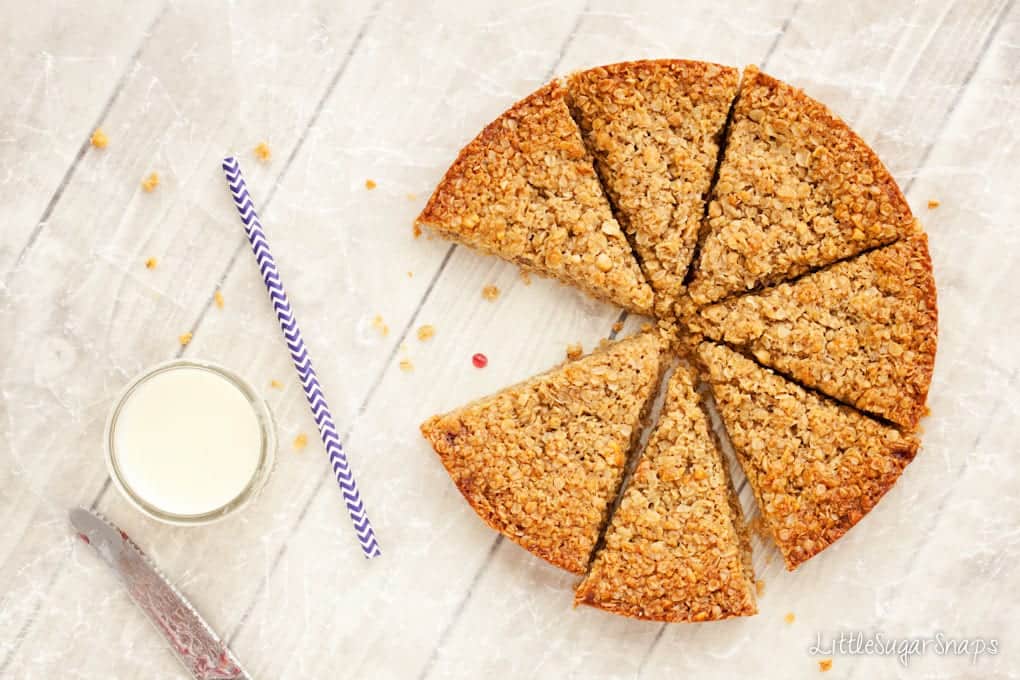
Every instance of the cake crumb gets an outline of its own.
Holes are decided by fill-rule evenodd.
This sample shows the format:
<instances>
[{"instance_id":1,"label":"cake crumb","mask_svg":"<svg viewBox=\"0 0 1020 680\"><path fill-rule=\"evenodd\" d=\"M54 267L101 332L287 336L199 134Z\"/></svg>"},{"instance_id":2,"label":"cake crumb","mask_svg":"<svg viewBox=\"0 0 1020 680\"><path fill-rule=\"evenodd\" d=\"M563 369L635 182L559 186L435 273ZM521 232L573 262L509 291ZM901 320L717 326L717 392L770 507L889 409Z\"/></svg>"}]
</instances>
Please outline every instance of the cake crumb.
<instances>
[{"instance_id":1,"label":"cake crumb","mask_svg":"<svg viewBox=\"0 0 1020 680\"><path fill-rule=\"evenodd\" d=\"M932 210L938 208L941 204L939 200L934 199L930 199L927 203L927 209Z\"/></svg>"},{"instance_id":2,"label":"cake crumb","mask_svg":"<svg viewBox=\"0 0 1020 680\"><path fill-rule=\"evenodd\" d=\"M380 334L384 336L388 335L389 329L387 324L385 324L381 315L376 315L373 320L372 324L375 329L380 332Z\"/></svg>"},{"instance_id":3,"label":"cake crumb","mask_svg":"<svg viewBox=\"0 0 1020 680\"><path fill-rule=\"evenodd\" d=\"M765 591L765 581L760 579L755 582L756 597L762 597Z\"/></svg>"},{"instance_id":4,"label":"cake crumb","mask_svg":"<svg viewBox=\"0 0 1020 680\"><path fill-rule=\"evenodd\" d=\"M376 188L377 186L376 182L371 179L367 179L365 182L365 188L368 190L372 190Z\"/></svg>"},{"instance_id":5,"label":"cake crumb","mask_svg":"<svg viewBox=\"0 0 1020 680\"><path fill-rule=\"evenodd\" d=\"M108 144L108 137L101 128L97 128L90 137L90 144L97 149L105 149Z\"/></svg>"},{"instance_id":6,"label":"cake crumb","mask_svg":"<svg viewBox=\"0 0 1020 680\"><path fill-rule=\"evenodd\" d=\"M145 267L150 270L155 269L158 263L157 259L154 257L149 257L145 262Z\"/></svg>"},{"instance_id":7,"label":"cake crumb","mask_svg":"<svg viewBox=\"0 0 1020 680\"><path fill-rule=\"evenodd\" d=\"M522 269L520 272L520 278L524 284L524 285L529 286L531 285L531 277L528 271Z\"/></svg>"},{"instance_id":8,"label":"cake crumb","mask_svg":"<svg viewBox=\"0 0 1020 680\"><path fill-rule=\"evenodd\" d=\"M784 617L784 621L788 624L792 624L795 620L795 616L793 612L788 612Z\"/></svg>"},{"instance_id":9,"label":"cake crumb","mask_svg":"<svg viewBox=\"0 0 1020 680\"><path fill-rule=\"evenodd\" d=\"M194 333L190 332L182 333L178 338L179 342L182 346L188 345L192 339Z\"/></svg>"},{"instance_id":10,"label":"cake crumb","mask_svg":"<svg viewBox=\"0 0 1020 680\"><path fill-rule=\"evenodd\" d=\"M414 370L414 366L410 359L405 358L400 361L399 366L402 371L406 372L410 372Z\"/></svg>"},{"instance_id":11,"label":"cake crumb","mask_svg":"<svg viewBox=\"0 0 1020 680\"><path fill-rule=\"evenodd\" d=\"M833 663L832 659L823 659L818 662L820 672L828 672L832 667Z\"/></svg>"},{"instance_id":12,"label":"cake crumb","mask_svg":"<svg viewBox=\"0 0 1020 680\"><path fill-rule=\"evenodd\" d=\"M160 182L158 173L152 172L142 181L141 185L144 191L150 193L156 189Z\"/></svg>"},{"instance_id":13,"label":"cake crumb","mask_svg":"<svg viewBox=\"0 0 1020 680\"><path fill-rule=\"evenodd\" d=\"M417 200L417 195L414 193L407 193L406 196L407 200L412 201Z\"/></svg>"},{"instance_id":14,"label":"cake crumb","mask_svg":"<svg viewBox=\"0 0 1020 680\"><path fill-rule=\"evenodd\" d=\"M493 285L485 285L482 290L482 294L483 298L491 302L496 300L499 296L501 291L497 286Z\"/></svg>"},{"instance_id":15,"label":"cake crumb","mask_svg":"<svg viewBox=\"0 0 1020 680\"><path fill-rule=\"evenodd\" d=\"M258 144L254 149L254 154L259 161L265 163L271 159L272 152L268 144L263 141Z\"/></svg>"},{"instance_id":16,"label":"cake crumb","mask_svg":"<svg viewBox=\"0 0 1020 680\"><path fill-rule=\"evenodd\" d=\"M429 324L425 324L418 328L417 332L417 336L420 341L427 341L434 337L435 333L435 329L433 325Z\"/></svg>"},{"instance_id":17,"label":"cake crumb","mask_svg":"<svg viewBox=\"0 0 1020 680\"><path fill-rule=\"evenodd\" d=\"M414 274L413 271L408 271L407 273L407 277L409 278L413 278Z\"/></svg>"},{"instance_id":18,"label":"cake crumb","mask_svg":"<svg viewBox=\"0 0 1020 680\"><path fill-rule=\"evenodd\" d=\"M217 308L222 309L224 308L225 301L222 292L218 289L214 294L214 302Z\"/></svg>"},{"instance_id":19,"label":"cake crumb","mask_svg":"<svg viewBox=\"0 0 1020 680\"><path fill-rule=\"evenodd\" d=\"M612 332L614 333L618 333L623 330L624 324L622 321L618 321L613 324L612 328Z\"/></svg>"},{"instance_id":20,"label":"cake crumb","mask_svg":"<svg viewBox=\"0 0 1020 680\"><path fill-rule=\"evenodd\" d=\"M581 343L572 343L567 346L566 351L566 356L568 360L575 360L579 358L583 355L583 347Z\"/></svg>"},{"instance_id":21,"label":"cake crumb","mask_svg":"<svg viewBox=\"0 0 1020 680\"><path fill-rule=\"evenodd\" d=\"M282 389L283 385L281 382L273 378L270 382L270 387L276 389Z\"/></svg>"},{"instance_id":22,"label":"cake crumb","mask_svg":"<svg viewBox=\"0 0 1020 680\"><path fill-rule=\"evenodd\" d=\"M415 239L419 238L422 234L422 230L419 224L417 224L417 223L413 225L413 236Z\"/></svg>"},{"instance_id":23,"label":"cake crumb","mask_svg":"<svg viewBox=\"0 0 1020 680\"><path fill-rule=\"evenodd\" d=\"M308 438L306 434L302 433L296 436L293 442L293 447L295 451L300 451L306 447L308 442Z\"/></svg>"}]
</instances>

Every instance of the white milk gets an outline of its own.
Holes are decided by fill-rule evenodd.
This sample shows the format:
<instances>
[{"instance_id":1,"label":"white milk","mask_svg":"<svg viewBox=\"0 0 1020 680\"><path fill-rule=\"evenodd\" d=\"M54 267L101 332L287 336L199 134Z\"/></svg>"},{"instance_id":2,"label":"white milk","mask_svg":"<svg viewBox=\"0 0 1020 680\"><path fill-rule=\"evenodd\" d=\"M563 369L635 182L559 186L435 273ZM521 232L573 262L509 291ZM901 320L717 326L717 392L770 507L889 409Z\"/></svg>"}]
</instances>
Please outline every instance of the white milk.
<instances>
[{"instance_id":1,"label":"white milk","mask_svg":"<svg viewBox=\"0 0 1020 680\"><path fill-rule=\"evenodd\" d=\"M253 482L263 460L265 432L253 402L236 384L212 370L192 365L172 365L143 379L128 393L110 424L109 444L115 469L128 492L162 513L180 516L207 514L223 508L239 497Z\"/></svg>"}]
</instances>

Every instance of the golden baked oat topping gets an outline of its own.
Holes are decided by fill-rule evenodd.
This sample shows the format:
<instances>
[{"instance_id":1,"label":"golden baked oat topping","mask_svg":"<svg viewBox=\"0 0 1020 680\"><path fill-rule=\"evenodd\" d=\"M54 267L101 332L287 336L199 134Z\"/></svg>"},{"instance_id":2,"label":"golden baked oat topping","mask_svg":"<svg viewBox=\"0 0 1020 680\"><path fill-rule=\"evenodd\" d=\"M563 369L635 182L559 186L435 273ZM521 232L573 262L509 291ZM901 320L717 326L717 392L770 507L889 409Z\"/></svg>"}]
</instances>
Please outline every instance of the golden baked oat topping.
<instances>
[{"instance_id":1,"label":"golden baked oat topping","mask_svg":"<svg viewBox=\"0 0 1020 680\"><path fill-rule=\"evenodd\" d=\"M599 298L642 313L650 311L653 297L596 177L592 159L566 106L564 88L553 82L520 101L484 129L457 157L415 223L440 235L516 263L523 268L554 277L578 287Z\"/></svg>"},{"instance_id":2,"label":"golden baked oat topping","mask_svg":"<svg viewBox=\"0 0 1020 680\"><path fill-rule=\"evenodd\" d=\"M485 522L536 555L574 573L583 574L622 479L628 454L641 431L642 422L655 393L665 358L663 342L651 333L631 337L539 376L441 416L432 417L420 426L423 435L432 445L461 493Z\"/></svg>"},{"instance_id":3,"label":"golden baked oat topping","mask_svg":"<svg viewBox=\"0 0 1020 680\"><path fill-rule=\"evenodd\" d=\"M574 74L568 78L569 104L623 227L632 242L645 275L655 292L657 314L672 317L672 307L681 294L705 208L705 201L716 166L723 128L738 86L739 70L706 62L676 60L628 62L604 66Z\"/></svg>"},{"instance_id":4,"label":"golden baked oat topping","mask_svg":"<svg viewBox=\"0 0 1020 680\"><path fill-rule=\"evenodd\" d=\"M716 620L756 613L755 584L750 563L750 547L726 468L699 397L694 388L695 375L692 369L679 367L670 380L663 412L606 532L604 545L594 558L589 573L576 590L575 602L638 618L672 622Z\"/></svg>"},{"instance_id":5,"label":"golden baked oat topping","mask_svg":"<svg viewBox=\"0 0 1020 680\"><path fill-rule=\"evenodd\" d=\"M913 430L922 416L933 369L937 340L936 294L926 235L918 234L759 293L751 293L703 308L690 325L710 338L735 346L755 356L758 361L834 398Z\"/></svg>"},{"instance_id":6,"label":"golden baked oat topping","mask_svg":"<svg viewBox=\"0 0 1020 680\"><path fill-rule=\"evenodd\" d=\"M764 521L783 557L790 571L834 542L866 515L891 487L917 452L917 440L851 409L809 392L732 350L709 342L700 344L698 354L707 371L718 408L741 465L754 492Z\"/></svg>"},{"instance_id":7,"label":"golden baked oat topping","mask_svg":"<svg viewBox=\"0 0 1020 680\"><path fill-rule=\"evenodd\" d=\"M798 89L766 75L751 66L745 70L707 218L689 292L698 304L705 304L762 285L773 284L880 245L891 243L912 230L912 214L896 183L876 155L842 120Z\"/></svg>"}]
</instances>

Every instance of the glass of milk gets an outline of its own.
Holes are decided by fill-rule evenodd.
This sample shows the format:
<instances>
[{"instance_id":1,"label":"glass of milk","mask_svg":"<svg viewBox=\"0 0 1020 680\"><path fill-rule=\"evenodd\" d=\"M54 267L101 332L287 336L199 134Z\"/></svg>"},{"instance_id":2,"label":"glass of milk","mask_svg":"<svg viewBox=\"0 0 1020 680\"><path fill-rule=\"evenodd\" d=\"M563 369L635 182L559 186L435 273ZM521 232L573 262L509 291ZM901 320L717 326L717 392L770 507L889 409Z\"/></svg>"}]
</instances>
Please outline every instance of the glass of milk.
<instances>
[{"instance_id":1,"label":"glass of milk","mask_svg":"<svg viewBox=\"0 0 1020 680\"><path fill-rule=\"evenodd\" d=\"M248 383L228 369L204 361L178 360L157 365L132 381L122 393L107 422L105 434L106 461L114 483L132 504L154 519L177 525L199 525L222 519L248 504L266 483L275 458L276 444L275 426L267 406Z\"/></svg>"}]
</instances>

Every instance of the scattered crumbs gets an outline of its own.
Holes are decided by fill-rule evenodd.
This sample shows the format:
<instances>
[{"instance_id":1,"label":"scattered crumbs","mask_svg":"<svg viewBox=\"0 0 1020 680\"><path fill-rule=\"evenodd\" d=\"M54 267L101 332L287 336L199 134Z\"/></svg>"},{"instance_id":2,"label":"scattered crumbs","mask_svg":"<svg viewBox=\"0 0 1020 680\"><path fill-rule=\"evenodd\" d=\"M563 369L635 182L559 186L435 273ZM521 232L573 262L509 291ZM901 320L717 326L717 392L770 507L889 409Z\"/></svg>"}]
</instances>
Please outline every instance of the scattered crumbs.
<instances>
[{"instance_id":1,"label":"scattered crumbs","mask_svg":"<svg viewBox=\"0 0 1020 680\"><path fill-rule=\"evenodd\" d=\"M259 161L265 163L271 159L272 153L268 144L263 141L258 144L254 149L254 154Z\"/></svg>"},{"instance_id":2,"label":"scattered crumbs","mask_svg":"<svg viewBox=\"0 0 1020 680\"><path fill-rule=\"evenodd\" d=\"M387 324L385 324L381 315L376 315L373 320L372 325L380 334L384 336L388 335L389 329Z\"/></svg>"},{"instance_id":3,"label":"scattered crumbs","mask_svg":"<svg viewBox=\"0 0 1020 680\"><path fill-rule=\"evenodd\" d=\"M108 144L108 137L101 128L97 128L90 137L90 142L93 147L100 149L106 148Z\"/></svg>"},{"instance_id":4,"label":"scattered crumbs","mask_svg":"<svg viewBox=\"0 0 1020 680\"><path fill-rule=\"evenodd\" d=\"M649 332L655 328L651 323L646 322L642 324L641 328L641 332Z\"/></svg>"},{"instance_id":5,"label":"scattered crumbs","mask_svg":"<svg viewBox=\"0 0 1020 680\"><path fill-rule=\"evenodd\" d=\"M419 224L415 223L413 226L413 235L415 239L419 238L422 234L422 230Z\"/></svg>"},{"instance_id":6,"label":"scattered crumbs","mask_svg":"<svg viewBox=\"0 0 1020 680\"><path fill-rule=\"evenodd\" d=\"M568 360L575 360L581 357L583 353L583 347L581 343L572 343L567 345L566 352L566 356Z\"/></svg>"},{"instance_id":7,"label":"scattered crumbs","mask_svg":"<svg viewBox=\"0 0 1020 680\"><path fill-rule=\"evenodd\" d=\"M417 332L417 336L420 341L427 341L431 339L435 334L435 330L434 326L430 324L426 324L418 328Z\"/></svg>"},{"instance_id":8,"label":"scattered crumbs","mask_svg":"<svg viewBox=\"0 0 1020 680\"><path fill-rule=\"evenodd\" d=\"M765 591L765 581L760 579L755 582L756 596L758 597L762 597Z\"/></svg>"},{"instance_id":9,"label":"scattered crumbs","mask_svg":"<svg viewBox=\"0 0 1020 680\"><path fill-rule=\"evenodd\" d=\"M529 286L531 285L531 278L530 273L522 269L520 272L520 278L524 284L524 285Z\"/></svg>"},{"instance_id":10,"label":"scattered crumbs","mask_svg":"<svg viewBox=\"0 0 1020 680\"><path fill-rule=\"evenodd\" d=\"M618 321L613 324L612 328L612 332L614 333L618 333L623 330L624 324L622 321Z\"/></svg>"},{"instance_id":11,"label":"scattered crumbs","mask_svg":"<svg viewBox=\"0 0 1020 680\"><path fill-rule=\"evenodd\" d=\"M792 624L795 620L795 616L793 612L788 612L784 617L784 621L788 624Z\"/></svg>"},{"instance_id":12,"label":"scattered crumbs","mask_svg":"<svg viewBox=\"0 0 1020 680\"><path fill-rule=\"evenodd\" d=\"M475 367L480 369L486 367L488 362L488 359L486 355L482 353L477 353L472 356L472 362Z\"/></svg>"},{"instance_id":13,"label":"scattered crumbs","mask_svg":"<svg viewBox=\"0 0 1020 680\"><path fill-rule=\"evenodd\" d=\"M414 368L413 364L410 359L404 358L399 362L399 366L402 371L407 372L411 372Z\"/></svg>"},{"instance_id":14,"label":"scattered crumbs","mask_svg":"<svg viewBox=\"0 0 1020 680\"><path fill-rule=\"evenodd\" d=\"M499 297L500 293L500 289L496 286L491 284L483 287L482 294L483 298L489 301L495 301Z\"/></svg>"},{"instance_id":15,"label":"scattered crumbs","mask_svg":"<svg viewBox=\"0 0 1020 680\"><path fill-rule=\"evenodd\" d=\"M270 387L276 389L281 389L283 388L283 384L279 381L273 378L270 382Z\"/></svg>"},{"instance_id":16,"label":"scattered crumbs","mask_svg":"<svg viewBox=\"0 0 1020 680\"><path fill-rule=\"evenodd\" d=\"M150 270L155 269L158 263L157 259L154 257L149 257L145 262L145 267Z\"/></svg>"},{"instance_id":17,"label":"scattered crumbs","mask_svg":"<svg viewBox=\"0 0 1020 680\"><path fill-rule=\"evenodd\" d=\"M376 188L377 186L376 182L371 179L367 179L365 182L365 188L368 190L372 190Z\"/></svg>"},{"instance_id":18,"label":"scattered crumbs","mask_svg":"<svg viewBox=\"0 0 1020 680\"><path fill-rule=\"evenodd\" d=\"M178 338L179 342L182 346L188 345L192 339L194 333L190 332L182 333Z\"/></svg>"},{"instance_id":19,"label":"scattered crumbs","mask_svg":"<svg viewBox=\"0 0 1020 680\"><path fill-rule=\"evenodd\" d=\"M299 451L305 448L308 442L308 438L306 434L302 433L297 435L293 441L293 446L294 450Z\"/></svg>"},{"instance_id":20,"label":"scattered crumbs","mask_svg":"<svg viewBox=\"0 0 1020 680\"><path fill-rule=\"evenodd\" d=\"M412 201L417 200L417 195L414 193L407 193L406 196L407 200Z\"/></svg>"},{"instance_id":21,"label":"scattered crumbs","mask_svg":"<svg viewBox=\"0 0 1020 680\"><path fill-rule=\"evenodd\" d=\"M159 178L158 173L152 172L142 181L141 185L145 192L153 192L159 184Z\"/></svg>"},{"instance_id":22,"label":"scattered crumbs","mask_svg":"<svg viewBox=\"0 0 1020 680\"><path fill-rule=\"evenodd\" d=\"M832 659L823 659L818 662L819 670L822 672L828 672L832 667L833 663Z\"/></svg>"},{"instance_id":23,"label":"scattered crumbs","mask_svg":"<svg viewBox=\"0 0 1020 680\"><path fill-rule=\"evenodd\" d=\"M935 199L930 199L927 203L927 209L932 210L938 208L941 202Z\"/></svg>"},{"instance_id":24,"label":"scattered crumbs","mask_svg":"<svg viewBox=\"0 0 1020 680\"><path fill-rule=\"evenodd\" d=\"M407 273L407 277L409 278L413 278L414 274L413 271L408 271Z\"/></svg>"},{"instance_id":25,"label":"scattered crumbs","mask_svg":"<svg viewBox=\"0 0 1020 680\"><path fill-rule=\"evenodd\" d=\"M224 308L224 303L225 303L223 295L221 291L217 290L214 294L214 302L217 308L222 309Z\"/></svg>"}]
</instances>

